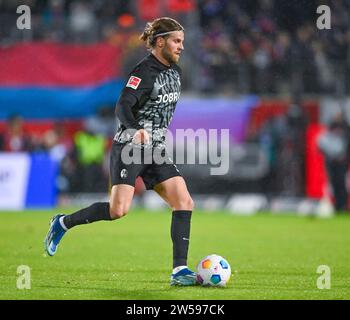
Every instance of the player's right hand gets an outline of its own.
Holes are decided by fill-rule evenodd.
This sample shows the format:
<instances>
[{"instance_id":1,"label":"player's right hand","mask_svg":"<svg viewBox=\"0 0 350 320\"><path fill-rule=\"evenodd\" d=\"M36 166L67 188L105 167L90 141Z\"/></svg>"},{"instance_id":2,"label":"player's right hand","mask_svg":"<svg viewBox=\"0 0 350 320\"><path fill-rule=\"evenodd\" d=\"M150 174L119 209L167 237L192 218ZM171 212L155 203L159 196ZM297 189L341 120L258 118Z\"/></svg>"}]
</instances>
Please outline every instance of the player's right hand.
<instances>
[{"instance_id":1,"label":"player's right hand","mask_svg":"<svg viewBox=\"0 0 350 320\"><path fill-rule=\"evenodd\" d=\"M150 136L148 132L144 129L139 129L134 135L132 141L135 144L145 144L145 145L149 144L150 140Z\"/></svg>"}]
</instances>

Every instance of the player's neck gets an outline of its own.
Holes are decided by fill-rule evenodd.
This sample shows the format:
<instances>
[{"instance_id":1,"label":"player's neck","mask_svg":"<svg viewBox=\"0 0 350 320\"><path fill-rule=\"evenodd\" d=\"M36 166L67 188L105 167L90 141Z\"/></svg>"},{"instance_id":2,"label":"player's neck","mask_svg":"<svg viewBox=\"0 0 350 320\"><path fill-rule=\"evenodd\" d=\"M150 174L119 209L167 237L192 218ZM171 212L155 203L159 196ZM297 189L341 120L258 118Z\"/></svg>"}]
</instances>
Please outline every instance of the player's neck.
<instances>
[{"instance_id":1,"label":"player's neck","mask_svg":"<svg viewBox=\"0 0 350 320\"><path fill-rule=\"evenodd\" d=\"M171 64L158 52L156 51L158 50L152 50L151 52L154 57L160 62L165 65L169 67Z\"/></svg>"}]
</instances>

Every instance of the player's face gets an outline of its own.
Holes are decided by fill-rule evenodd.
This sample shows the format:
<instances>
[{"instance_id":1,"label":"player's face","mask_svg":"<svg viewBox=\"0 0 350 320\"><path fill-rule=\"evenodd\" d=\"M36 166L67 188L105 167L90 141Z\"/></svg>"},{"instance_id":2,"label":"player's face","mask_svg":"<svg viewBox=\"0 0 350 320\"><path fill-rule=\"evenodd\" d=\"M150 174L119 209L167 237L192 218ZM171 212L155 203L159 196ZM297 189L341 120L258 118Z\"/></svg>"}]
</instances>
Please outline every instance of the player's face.
<instances>
[{"instance_id":1,"label":"player's face","mask_svg":"<svg viewBox=\"0 0 350 320\"><path fill-rule=\"evenodd\" d=\"M176 31L171 33L167 39L166 39L164 48L162 50L162 54L164 58L165 59L170 63L178 63L182 50L184 50L184 45L183 47L184 39L184 32L182 31Z\"/></svg>"}]
</instances>

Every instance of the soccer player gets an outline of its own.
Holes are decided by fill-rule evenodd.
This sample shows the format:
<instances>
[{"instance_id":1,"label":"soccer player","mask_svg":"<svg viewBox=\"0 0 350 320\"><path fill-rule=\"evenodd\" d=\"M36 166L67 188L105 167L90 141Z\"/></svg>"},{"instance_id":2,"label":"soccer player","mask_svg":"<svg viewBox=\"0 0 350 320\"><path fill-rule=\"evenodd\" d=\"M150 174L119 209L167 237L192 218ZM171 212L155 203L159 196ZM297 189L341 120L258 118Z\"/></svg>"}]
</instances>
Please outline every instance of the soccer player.
<instances>
[{"instance_id":1,"label":"soccer player","mask_svg":"<svg viewBox=\"0 0 350 320\"><path fill-rule=\"evenodd\" d=\"M76 226L102 220L113 220L121 218L126 215L130 207L134 193L136 177L141 176L148 190L154 190L165 200L172 210L171 231L171 237L173 244L173 270L169 284L186 286L196 284L196 274L187 267L187 261L190 233L191 216L194 204L183 178L175 165L167 155L165 148L165 134L174 112L177 101L180 97L181 81L181 70L177 63L184 48L184 28L176 20L166 17L162 17L148 23L140 37L145 43L150 52L131 72L127 82L116 105L116 114L119 120L119 126L113 142L110 163L110 174L112 186L109 202L94 203L90 206L69 215L58 214L51 219L49 231L45 239L45 246L47 254L52 256L56 253L58 244L66 231ZM142 154L142 163L125 161L126 154L131 154L124 150ZM168 161L162 162L154 160L154 153ZM152 156L149 160L150 150Z\"/></svg>"}]
</instances>

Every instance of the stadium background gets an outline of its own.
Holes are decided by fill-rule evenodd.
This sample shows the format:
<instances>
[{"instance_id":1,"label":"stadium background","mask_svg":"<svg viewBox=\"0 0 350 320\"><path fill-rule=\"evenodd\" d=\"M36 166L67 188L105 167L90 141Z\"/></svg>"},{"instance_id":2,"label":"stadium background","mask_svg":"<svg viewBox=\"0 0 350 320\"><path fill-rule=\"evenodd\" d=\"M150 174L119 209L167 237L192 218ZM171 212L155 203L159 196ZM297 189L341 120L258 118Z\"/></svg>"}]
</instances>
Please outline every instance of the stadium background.
<instances>
[{"instance_id":1,"label":"stadium background","mask_svg":"<svg viewBox=\"0 0 350 320\"><path fill-rule=\"evenodd\" d=\"M108 195L108 154L115 129L114 106L129 70L146 52L138 37L147 21L159 16L171 16L179 20L186 28L185 52L180 63L184 72L182 94L171 129L230 129L230 171L222 176L208 176L210 165L180 166L199 209L211 209L227 208L235 213L249 214L267 210L279 212L290 211L305 214L328 214L332 212L329 201L334 201L327 179L323 157L316 145L318 135L339 111L343 111L348 121L350 116L349 91L349 76L350 9L347 1L242 1L209 0L203 1L183 0L95 1L34 0L30 1L0 1L1 15L0 42L0 165L1 209L44 208L60 205L82 205L94 199L105 199ZM332 30L319 30L316 26L316 7L321 4L330 4L332 15ZM152 194L143 193L143 184L138 181L136 203L151 209L165 205ZM19 30L16 25L17 18L16 7L26 3L31 9L31 30Z\"/></svg>"},{"instance_id":2,"label":"stadium background","mask_svg":"<svg viewBox=\"0 0 350 320\"><path fill-rule=\"evenodd\" d=\"M318 1L314 0L200 0L102 0L42 0L20 1L0 0L0 300L76 299L153 300L155 306L159 300L189 300L350 299L348 258L350 218L348 214L336 214L331 204L335 200L327 180L324 158L316 146L316 140L341 109L349 123L349 80L350 6L347 0ZM232 279L225 288L174 288L169 285L172 255L169 228L171 213L153 192L143 192L142 182L138 182L134 206L126 217L114 223L104 222L78 227L65 236L55 257L50 258L44 254L43 242L50 218L58 212L68 214L95 201L108 200L108 171L109 151L116 124L114 106L130 68L147 53L138 38L147 21L164 14L178 19L186 28L185 51L181 58L184 88L170 129L230 129L230 168L227 175L209 176L210 165L181 166L196 205L192 220L188 266L192 269L207 254L218 253L228 260L232 269ZM321 3L331 7L331 30L318 30L316 9ZM31 30L17 30L17 6L25 4L31 8ZM32 271L29 291L18 268L23 266ZM318 268L329 267L329 288ZM227 318L237 314L237 304L231 310L224 301ZM114 300L114 314L126 315Z\"/></svg>"}]
</instances>

